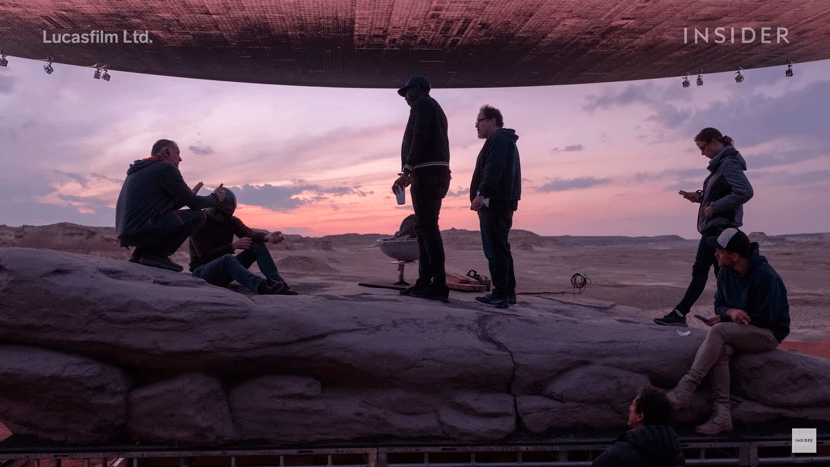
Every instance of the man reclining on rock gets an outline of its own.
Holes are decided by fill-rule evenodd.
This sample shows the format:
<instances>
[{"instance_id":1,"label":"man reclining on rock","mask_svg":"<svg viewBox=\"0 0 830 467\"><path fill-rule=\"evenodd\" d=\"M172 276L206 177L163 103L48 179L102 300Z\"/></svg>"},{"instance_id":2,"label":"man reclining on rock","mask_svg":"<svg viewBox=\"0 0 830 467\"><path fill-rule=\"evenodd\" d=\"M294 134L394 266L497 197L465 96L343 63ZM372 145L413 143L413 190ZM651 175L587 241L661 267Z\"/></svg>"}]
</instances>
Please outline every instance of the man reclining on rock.
<instances>
[{"instance_id":1,"label":"man reclining on rock","mask_svg":"<svg viewBox=\"0 0 830 467\"><path fill-rule=\"evenodd\" d=\"M224 199L218 206L207 210L207 218L202 228L192 235L189 242L190 256L190 270L194 276L201 278L214 285L226 286L235 280L250 290L260 294L272 294L297 295L285 282L279 273L265 242L279 243L285 240L280 232L268 233L251 229L233 214L236 208L236 197L228 188L222 188ZM266 278L260 277L247 270L255 261ZM234 257L234 250L244 250ZM232 241L235 234L239 240Z\"/></svg>"},{"instance_id":2,"label":"man reclining on rock","mask_svg":"<svg viewBox=\"0 0 830 467\"><path fill-rule=\"evenodd\" d=\"M592 462L592 467L610 467L627 466L650 467L666 467L685 466L685 460L676 433L668 424L672 417L672 408L664 392L650 385L641 389L630 405L628 424L632 429L618 437L613 444Z\"/></svg>"},{"instance_id":3,"label":"man reclining on rock","mask_svg":"<svg viewBox=\"0 0 830 467\"><path fill-rule=\"evenodd\" d=\"M712 389L715 397L713 414L708 422L695 428L698 434L713 435L733 429L731 416L729 358L735 351L754 353L774 350L789 332L790 320L786 289L780 277L759 252L759 244L750 242L746 234L734 228L728 228L716 237L711 237L706 241L716 249L715 257L721 269L717 277L717 290L715 298L715 311L717 315L707 320L706 324L712 328L697 352L691 368L674 389L666 395L676 410L686 406L691 402L693 393L705 375L710 372Z\"/></svg>"}]
</instances>

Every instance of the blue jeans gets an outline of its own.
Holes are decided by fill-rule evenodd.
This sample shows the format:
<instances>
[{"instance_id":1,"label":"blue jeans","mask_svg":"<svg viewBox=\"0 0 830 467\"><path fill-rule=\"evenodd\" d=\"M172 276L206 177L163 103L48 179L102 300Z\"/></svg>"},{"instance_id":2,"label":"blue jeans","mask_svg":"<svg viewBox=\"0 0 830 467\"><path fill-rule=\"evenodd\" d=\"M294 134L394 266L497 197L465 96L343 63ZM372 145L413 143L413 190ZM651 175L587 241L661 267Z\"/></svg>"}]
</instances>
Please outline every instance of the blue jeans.
<instances>
[{"instance_id":1,"label":"blue jeans","mask_svg":"<svg viewBox=\"0 0 830 467\"><path fill-rule=\"evenodd\" d=\"M237 255L227 254L210 262L196 268L192 274L196 277L202 278L211 284L225 287L234 280L252 291L257 292L261 283L265 280L249 271L248 268L256 261L263 274L273 282L283 281L280 275L267 247L261 243L253 243L249 249L245 250Z\"/></svg>"},{"instance_id":2,"label":"blue jeans","mask_svg":"<svg viewBox=\"0 0 830 467\"><path fill-rule=\"evenodd\" d=\"M721 228L705 230L702 235L692 269L692 280L684 296L680 302L675 308L684 315L688 314L692 306L700 296L705 288L710 268L714 265L714 275L716 279L720 269L715 258L715 249L706 243L707 238L714 236L718 236L725 229Z\"/></svg>"},{"instance_id":3,"label":"blue jeans","mask_svg":"<svg viewBox=\"0 0 830 467\"><path fill-rule=\"evenodd\" d=\"M440 284L446 284L445 259L445 254L438 221L442 201L449 188L450 177L447 169L446 173L423 175L419 174L413 175L410 192L416 220L417 239L419 246L419 281L426 282L430 281Z\"/></svg>"},{"instance_id":4,"label":"blue jeans","mask_svg":"<svg viewBox=\"0 0 830 467\"><path fill-rule=\"evenodd\" d=\"M506 205L491 203L491 207L482 207L478 212L482 242L484 253L489 263L489 269L493 286L492 293L503 298L515 292L516 283L515 279L513 260L508 240L509 232L512 226L513 209Z\"/></svg>"}]
</instances>

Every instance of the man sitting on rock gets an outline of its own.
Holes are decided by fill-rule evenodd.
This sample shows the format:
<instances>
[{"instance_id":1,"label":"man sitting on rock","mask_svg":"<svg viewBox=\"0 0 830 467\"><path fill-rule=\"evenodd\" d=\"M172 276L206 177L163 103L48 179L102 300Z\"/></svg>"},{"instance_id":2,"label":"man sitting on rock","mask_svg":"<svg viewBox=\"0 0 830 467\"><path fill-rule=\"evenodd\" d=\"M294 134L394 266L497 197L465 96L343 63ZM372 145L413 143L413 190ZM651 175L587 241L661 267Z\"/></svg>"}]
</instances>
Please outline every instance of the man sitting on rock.
<instances>
[{"instance_id":1,"label":"man sitting on rock","mask_svg":"<svg viewBox=\"0 0 830 467\"><path fill-rule=\"evenodd\" d=\"M713 327L697 352L691 368L674 389L666 395L676 410L689 405L694 391L705 375L711 371L712 390L715 397L713 414L710 420L695 429L698 434L713 435L733 429L730 408L730 387L729 358L735 351L751 353L770 351L776 348L789 332L790 320L786 289L780 277L759 252L758 243L751 243L746 235L733 227L723 231L719 236L708 239L709 244L716 249L715 256L721 269L718 275L715 302L716 316L707 320L706 324Z\"/></svg>"},{"instance_id":2,"label":"man sitting on rock","mask_svg":"<svg viewBox=\"0 0 830 467\"><path fill-rule=\"evenodd\" d=\"M201 209L216 206L222 199L221 189L217 188L210 196L196 196L200 183L192 190L186 185L178 168L181 159L179 148L175 142L163 138L154 144L149 158L135 161L129 168L116 204L116 234L121 246L136 246L129 261L147 265L181 272L183 267L168 259L191 234L200 228L205 221L205 215ZM189 210L179 209L187 205Z\"/></svg>"},{"instance_id":3,"label":"man sitting on rock","mask_svg":"<svg viewBox=\"0 0 830 467\"><path fill-rule=\"evenodd\" d=\"M251 229L233 214L236 208L236 197L228 188L222 188L224 199L218 206L207 210L207 218L203 227L191 236L189 245L190 249L190 270L194 276L201 278L214 285L226 286L235 280L257 294L272 294L297 295L285 282L280 275L265 242L279 243L285 240L280 232L268 233ZM265 278L260 277L247 270L256 261ZM234 250L245 250L234 257ZM232 241L235 234L239 240Z\"/></svg>"},{"instance_id":4,"label":"man sitting on rock","mask_svg":"<svg viewBox=\"0 0 830 467\"><path fill-rule=\"evenodd\" d=\"M685 460L676 433L668 424L672 417L672 408L664 392L648 385L640 390L637 396L630 405L628 423L632 429L623 434L592 463L592 467L614 467L621 466L664 467L685 466Z\"/></svg>"}]
</instances>

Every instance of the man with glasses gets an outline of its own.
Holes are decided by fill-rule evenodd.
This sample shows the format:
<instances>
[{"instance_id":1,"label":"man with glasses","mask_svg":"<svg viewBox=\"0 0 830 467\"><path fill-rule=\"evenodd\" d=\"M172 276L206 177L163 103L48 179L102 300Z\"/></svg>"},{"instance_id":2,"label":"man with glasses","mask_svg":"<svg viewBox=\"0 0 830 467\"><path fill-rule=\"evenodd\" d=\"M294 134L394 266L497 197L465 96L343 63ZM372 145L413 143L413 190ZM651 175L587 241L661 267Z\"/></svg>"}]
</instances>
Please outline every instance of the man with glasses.
<instances>
[{"instance_id":1,"label":"man with glasses","mask_svg":"<svg viewBox=\"0 0 830 467\"><path fill-rule=\"evenodd\" d=\"M483 249L488 260L493 288L492 293L475 299L479 302L501 308L506 308L511 304L516 304L516 284L512 254L508 240L509 232L512 227L513 213L517 208L521 193L521 177L519 153L516 143L518 137L514 130L503 128L503 118L499 109L486 105L480 108L475 127L479 138L487 140L478 155L470 189L471 210L478 212Z\"/></svg>"}]
</instances>

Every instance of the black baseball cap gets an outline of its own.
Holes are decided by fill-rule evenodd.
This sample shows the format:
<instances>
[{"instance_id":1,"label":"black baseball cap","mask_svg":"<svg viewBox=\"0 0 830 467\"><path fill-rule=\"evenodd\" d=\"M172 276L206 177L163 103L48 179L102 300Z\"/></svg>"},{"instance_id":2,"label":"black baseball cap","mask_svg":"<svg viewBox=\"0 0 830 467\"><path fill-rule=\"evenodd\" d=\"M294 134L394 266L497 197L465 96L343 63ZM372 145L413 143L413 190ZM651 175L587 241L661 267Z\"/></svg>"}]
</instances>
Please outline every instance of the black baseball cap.
<instances>
[{"instance_id":1,"label":"black baseball cap","mask_svg":"<svg viewBox=\"0 0 830 467\"><path fill-rule=\"evenodd\" d=\"M431 84L425 76L421 75L415 75L410 77L405 86L401 88L397 91L400 96L404 97L408 88L413 86L417 86L423 89L428 92L431 88Z\"/></svg>"},{"instance_id":2,"label":"black baseball cap","mask_svg":"<svg viewBox=\"0 0 830 467\"><path fill-rule=\"evenodd\" d=\"M724 250L736 253L744 257L749 257L750 252L751 250L750 241L747 235L741 231L735 228L727 228L718 237L712 236L706 239L707 242L710 246L720 250Z\"/></svg>"}]
</instances>

